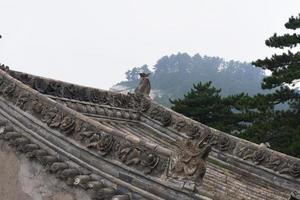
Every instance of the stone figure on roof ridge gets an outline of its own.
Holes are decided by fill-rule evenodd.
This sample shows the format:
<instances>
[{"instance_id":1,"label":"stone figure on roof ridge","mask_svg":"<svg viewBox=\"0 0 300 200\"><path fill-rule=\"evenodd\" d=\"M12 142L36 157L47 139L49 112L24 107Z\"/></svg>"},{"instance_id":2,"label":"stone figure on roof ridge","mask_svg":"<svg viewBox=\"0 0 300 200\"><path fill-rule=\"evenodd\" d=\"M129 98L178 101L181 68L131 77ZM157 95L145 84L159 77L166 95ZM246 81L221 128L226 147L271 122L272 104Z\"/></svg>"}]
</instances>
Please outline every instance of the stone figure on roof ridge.
<instances>
[{"instance_id":1,"label":"stone figure on roof ridge","mask_svg":"<svg viewBox=\"0 0 300 200\"><path fill-rule=\"evenodd\" d=\"M138 86L135 90L135 94L138 95L142 95L146 97L149 97L150 92L151 88L151 86L149 78L148 78L151 73L142 73L138 74L140 75L140 81Z\"/></svg>"}]
</instances>

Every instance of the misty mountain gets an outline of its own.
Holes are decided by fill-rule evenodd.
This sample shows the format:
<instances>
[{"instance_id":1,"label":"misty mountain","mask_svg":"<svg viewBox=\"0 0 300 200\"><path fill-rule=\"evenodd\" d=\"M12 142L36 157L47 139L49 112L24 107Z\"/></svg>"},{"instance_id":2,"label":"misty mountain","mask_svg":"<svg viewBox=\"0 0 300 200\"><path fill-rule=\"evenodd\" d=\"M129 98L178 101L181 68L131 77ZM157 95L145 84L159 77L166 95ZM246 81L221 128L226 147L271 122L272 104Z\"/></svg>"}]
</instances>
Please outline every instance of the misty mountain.
<instances>
[{"instance_id":1,"label":"misty mountain","mask_svg":"<svg viewBox=\"0 0 300 200\"><path fill-rule=\"evenodd\" d=\"M221 95L224 96L235 94L243 92L252 95L259 93L266 93L266 91L261 89L261 81L265 75L264 71L259 68L257 68L248 63L236 61L225 61L224 59L217 57L201 56L198 54L191 56L186 53L178 53L177 55L165 56L159 59L151 70L146 64L140 67L135 67L125 73L127 80L116 84L110 89L112 90L124 92L132 92L139 82L139 73L143 72L147 73L151 72L150 79L152 87L151 97L158 102L167 106L170 105L169 99L173 99L181 97L192 88L194 83L212 81L212 85L222 89Z\"/></svg>"}]
</instances>

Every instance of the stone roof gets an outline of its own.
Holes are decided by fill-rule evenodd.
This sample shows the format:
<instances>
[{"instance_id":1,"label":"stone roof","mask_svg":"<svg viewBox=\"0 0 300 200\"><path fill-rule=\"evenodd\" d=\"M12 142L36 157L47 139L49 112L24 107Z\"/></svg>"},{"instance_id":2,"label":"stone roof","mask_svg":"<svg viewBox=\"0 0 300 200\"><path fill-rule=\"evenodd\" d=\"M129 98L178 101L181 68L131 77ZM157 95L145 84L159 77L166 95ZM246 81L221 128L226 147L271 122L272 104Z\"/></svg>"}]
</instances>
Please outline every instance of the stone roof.
<instances>
[{"instance_id":1,"label":"stone roof","mask_svg":"<svg viewBox=\"0 0 300 200\"><path fill-rule=\"evenodd\" d=\"M2 130L1 138L16 146L16 150L24 153L31 158L35 158L43 165L49 168L51 173L56 173L69 184L78 186L85 189L95 199L236 199L288 199L292 191L300 191L300 160L265 147L232 136L204 125L175 112L144 97L131 94L122 94L78 85L50 79L10 70L2 66L0 73L0 118Z\"/></svg>"}]
</instances>

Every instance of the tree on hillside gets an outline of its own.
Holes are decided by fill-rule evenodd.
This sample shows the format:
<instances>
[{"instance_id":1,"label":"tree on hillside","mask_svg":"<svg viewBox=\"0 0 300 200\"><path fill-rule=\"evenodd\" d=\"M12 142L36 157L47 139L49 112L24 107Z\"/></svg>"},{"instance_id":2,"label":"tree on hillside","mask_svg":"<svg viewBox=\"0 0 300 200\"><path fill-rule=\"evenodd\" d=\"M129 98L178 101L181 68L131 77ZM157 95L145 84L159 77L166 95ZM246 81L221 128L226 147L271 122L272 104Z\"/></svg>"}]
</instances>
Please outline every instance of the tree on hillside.
<instances>
[{"instance_id":1,"label":"tree on hillside","mask_svg":"<svg viewBox=\"0 0 300 200\"><path fill-rule=\"evenodd\" d=\"M273 73L269 76L264 78L262 84L262 88L267 89L277 88L277 96L273 96L275 101L293 103L293 101L299 101L299 95L298 91L289 88L288 85L293 86L300 81L300 53L298 50L296 53L295 49L300 43L300 34L296 33L290 34L286 34L279 36L275 33L275 34L264 42L269 47L277 48L281 49L288 48L288 51L279 55L275 54L270 57L271 58L259 59L252 63L258 67L269 70ZM292 16L285 25L286 29L291 29L295 31L300 28L300 15L296 17Z\"/></svg>"},{"instance_id":2,"label":"tree on hillside","mask_svg":"<svg viewBox=\"0 0 300 200\"><path fill-rule=\"evenodd\" d=\"M148 65L144 65L140 67L135 67L131 70L129 70L125 72L126 78L129 81L135 81L139 79L139 74L142 73L151 73L150 68L149 70Z\"/></svg>"},{"instance_id":3,"label":"tree on hillside","mask_svg":"<svg viewBox=\"0 0 300 200\"><path fill-rule=\"evenodd\" d=\"M264 117L264 121L258 118L247 131L241 136L255 142L262 142L266 141L271 143L272 148L294 156L300 157L300 127L299 123L300 119L300 95L298 89L292 89L291 86L295 86L300 81L300 52L295 49L300 43L300 36L298 33L286 34L279 36L275 33L273 36L266 40L265 44L270 47L282 49L287 48L287 52L283 52L282 54L275 54L268 58L256 60L253 64L261 68L269 70L273 73L269 76L264 78L262 84L262 88L267 89L277 89L273 93L269 95L268 104L274 106L280 104L285 104L289 107L285 110L275 110L264 116L268 116L267 118L262 115L259 117ZM295 31L300 28L300 14L296 17L291 17L285 25L286 29L291 29Z\"/></svg>"},{"instance_id":4,"label":"tree on hillside","mask_svg":"<svg viewBox=\"0 0 300 200\"><path fill-rule=\"evenodd\" d=\"M287 52L280 55L275 54L270 58L260 59L252 63L260 68L269 70L273 73L262 80L262 89L271 89L272 93L264 94L258 94L251 97L243 93L222 97L219 96L220 91L211 86L211 82L204 84L198 84L182 98L175 101L171 101L174 105L172 109L207 125L248 140L257 143L267 142L271 144L271 148L293 156L300 157L300 97L299 90L291 88L300 80L300 52L295 52L295 47L300 44L300 35L295 33L293 34L284 34L282 37L275 34L265 42L268 47L282 48L288 48ZM286 28L295 30L300 28L300 15L297 17L291 17L285 25ZM285 109L277 109L284 104ZM237 70L243 70L238 67Z\"/></svg>"},{"instance_id":5,"label":"tree on hillside","mask_svg":"<svg viewBox=\"0 0 300 200\"><path fill-rule=\"evenodd\" d=\"M194 83L212 81L214 87L223 89L219 95L224 96L245 92L250 95L254 95L260 92L263 93L260 84L264 75L263 70L255 67L251 64L237 61L226 61L220 57L201 56L198 54L191 56L186 53L177 53L179 54L174 54L160 58L154 66L150 78L154 100L166 106L171 106L169 99L181 98L187 92L188 92ZM114 87L121 88L126 88L126 91L134 89L138 83L138 74L144 66L134 68L126 72L127 80L119 83Z\"/></svg>"},{"instance_id":6,"label":"tree on hillside","mask_svg":"<svg viewBox=\"0 0 300 200\"><path fill-rule=\"evenodd\" d=\"M211 82L194 84L192 89L181 99L171 100L170 101L173 105L171 108L175 111L184 114L184 115L209 126L226 132L239 132L245 128L247 122L251 119L250 114L246 118L246 114L243 109L245 104L244 102L250 98L248 95L242 94L229 96L224 98L220 96L221 89L217 89L211 85L213 83Z\"/></svg>"}]
</instances>

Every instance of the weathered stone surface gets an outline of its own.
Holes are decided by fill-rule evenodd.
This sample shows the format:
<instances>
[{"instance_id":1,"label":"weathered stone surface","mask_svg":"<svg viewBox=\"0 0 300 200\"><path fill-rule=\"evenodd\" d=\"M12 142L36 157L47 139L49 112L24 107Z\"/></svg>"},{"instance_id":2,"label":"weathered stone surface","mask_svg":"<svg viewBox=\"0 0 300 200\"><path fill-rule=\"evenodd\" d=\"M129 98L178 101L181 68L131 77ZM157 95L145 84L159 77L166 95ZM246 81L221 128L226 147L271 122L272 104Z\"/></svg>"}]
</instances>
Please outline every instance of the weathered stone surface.
<instances>
[{"instance_id":1,"label":"weathered stone surface","mask_svg":"<svg viewBox=\"0 0 300 200\"><path fill-rule=\"evenodd\" d=\"M89 196L79 190L75 190L66 185L55 177L48 173L46 171L42 166L35 162L30 161L22 155L17 155L14 150L2 141L0 141L0 199L7 200L90 200Z\"/></svg>"},{"instance_id":2,"label":"weathered stone surface","mask_svg":"<svg viewBox=\"0 0 300 200\"><path fill-rule=\"evenodd\" d=\"M207 167L207 172L204 178L203 183L201 189L209 194L212 194L213 200L250 200L254 199L281 200L287 200L290 192L268 182L262 179L255 174L247 173L243 173L237 170L229 170L219 165L209 163Z\"/></svg>"},{"instance_id":3,"label":"weathered stone surface","mask_svg":"<svg viewBox=\"0 0 300 200\"><path fill-rule=\"evenodd\" d=\"M1 198L9 200L17 200L21 199L26 200L31 200L31 197L27 193L23 191L18 175L20 168L20 162L17 158L13 153L9 151L1 144L0 157L0 194Z\"/></svg>"},{"instance_id":4,"label":"weathered stone surface","mask_svg":"<svg viewBox=\"0 0 300 200\"><path fill-rule=\"evenodd\" d=\"M117 187L108 187L107 191L108 196L117 195L115 189L120 188L121 194L127 194L129 188L135 190L134 197L138 193L151 199L173 199L177 197L181 199L236 199L240 200L251 199L268 199L283 200L288 198L290 193L300 189L300 160L238 138L229 135L196 122L138 95L129 94L125 95L71 84L11 71L9 73L25 84L20 83L5 73L0 73L0 102L2 111L6 112L11 121L15 120L25 125L28 129L36 131L41 137L47 138L47 141L62 149L68 158L72 156L78 158L80 163L86 166L91 165L97 169L99 174L107 173ZM186 148L176 142L183 139L189 139L200 146L204 144L212 147L206 173L202 182L205 171L206 165L202 165L208 156L192 148ZM5 140L17 147L17 151L24 152L34 147L27 144L27 140L12 132L3 136ZM85 184L86 177L72 169L61 169L64 173L59 173L59 177L64 179L70 176L80 178L84 186L90 188L89 184ZM42 150L33 150L28 156L44 162L57 162ZM75 194L54 189L50 187L56 193L46 198L76 198ZM41 179L36 175L19 182L24 189L23 182L28 182L34 185L49 180ZM25 191L31 198L36 190L30 188ZM33 177L38 183L30 181ZM102 187L107 187L101 184L96 184ZM21 128L20 133L25 129ZM6 108L9 104L11 108Z\"/></svg>"}]
</instances>

